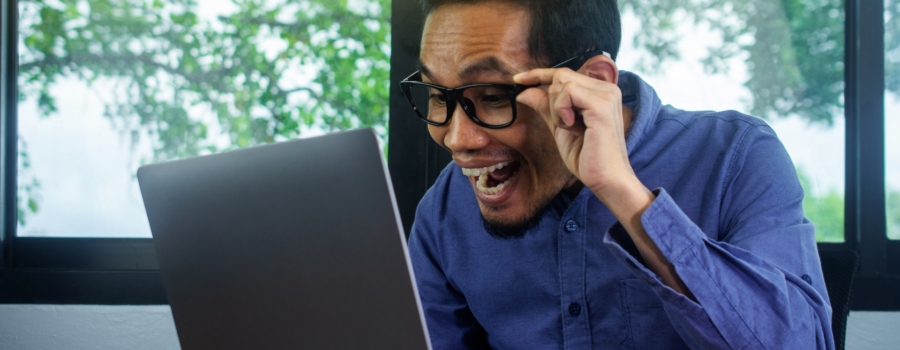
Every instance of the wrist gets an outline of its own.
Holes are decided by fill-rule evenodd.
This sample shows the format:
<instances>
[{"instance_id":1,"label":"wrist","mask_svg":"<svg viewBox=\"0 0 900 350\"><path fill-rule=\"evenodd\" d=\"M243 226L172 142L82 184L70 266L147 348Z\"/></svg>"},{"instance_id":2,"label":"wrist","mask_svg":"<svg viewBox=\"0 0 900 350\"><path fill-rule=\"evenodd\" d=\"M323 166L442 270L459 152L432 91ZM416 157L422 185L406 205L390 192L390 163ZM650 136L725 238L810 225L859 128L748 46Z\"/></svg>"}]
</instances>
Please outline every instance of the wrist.
<instances>
[{"instance_id":1,"label":"wrist","mask_svg":"<svg viewBox=\"0 0 900 350\"><path fill-rule=\"evenodd\" d=\"M614 185L605 187L601 190L592 188L592 191L597 197L627 229L631 226L640 224L640 218L643 213L652 203L656 197L653 193L636 178L632 178Z\"/></svg>"}]
</instances>

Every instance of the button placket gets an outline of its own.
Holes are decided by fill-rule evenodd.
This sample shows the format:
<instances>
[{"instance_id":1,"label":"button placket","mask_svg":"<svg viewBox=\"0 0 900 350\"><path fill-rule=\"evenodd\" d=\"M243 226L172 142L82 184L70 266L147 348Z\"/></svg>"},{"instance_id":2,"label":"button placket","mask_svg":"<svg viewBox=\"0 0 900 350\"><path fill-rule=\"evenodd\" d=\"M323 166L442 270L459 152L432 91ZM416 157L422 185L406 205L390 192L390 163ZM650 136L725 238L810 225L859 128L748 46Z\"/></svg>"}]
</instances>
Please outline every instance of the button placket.
<instances>
[{"instance_id":1,"label":"button placket","mask_svg":"<svg viewBox=\"0 0 900 350\"><path fill-rule=\"evenodd\" d=\"M587 323L584 285L585 281L585 243L586 236L585 223L587 212L587 203L583 197L573 202L566 215L560 219L558 226L560 277L561 286L560 305L562 313L564 345L564 349L589 349L591 340L590 328Z\"/></svg>"}]
</instances>

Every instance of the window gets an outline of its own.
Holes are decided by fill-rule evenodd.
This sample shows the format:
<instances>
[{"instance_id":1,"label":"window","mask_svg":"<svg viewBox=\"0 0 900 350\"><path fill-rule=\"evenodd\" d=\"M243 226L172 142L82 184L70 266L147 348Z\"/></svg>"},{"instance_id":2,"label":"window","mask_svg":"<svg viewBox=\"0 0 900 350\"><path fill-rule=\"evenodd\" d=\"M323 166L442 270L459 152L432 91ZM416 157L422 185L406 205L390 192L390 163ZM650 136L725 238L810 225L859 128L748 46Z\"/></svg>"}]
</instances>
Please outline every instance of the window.
<instances>
[{"instance_id":1,"label":"window","mask_svg":"<svg viewBox=\"0 0 900 350\"><path fill-rule=\"evenodd\" d=\"M885 34L884 38L885 52L885 135L886 197L887 235L890 240L900 240L900 138L896 137L900 134L900 1L894 0L887 0L885 4L884 28Z\"/></svg>"},{"instance_id":2,"label":"window","mask_svg":"<svg viewBox=\"0 0 900 350\"><path fill-rule=\"evenodd\" d=\"M2 2L3 35L2 90L3 197L0 280L0 302L139 304L166 302L135 173L140 165L206 154L359 127L372 127L385 143L387 136L390 60L391 6L388 0L354 0L335 2L272 0L23 0Z\"/></svg>"},{"instance_id":3,"label":"window","mask_svg":"<svg viewBox=\"0 0 900 350\"><path fill-rule=\"evenodd\" d=\"M124 217L142 211L140 201L132 173L141 164L215 152L359 126L373 126L385 138L392 131L387 151L398 204L408 233L419 200L451 157L431 140L424 125L411 112L395 84L416 67L422 22L420 3L415 0L352 0L345 2L266 0L22 0L0 2L3 23L0 68L0 176L0 262L0 302L142 304L166 302L151 242L142 216L139 222ZM897 141L898 123L898 13L899 0L784 0L760 2L620 0L625 28L620 66L637 72L655 87L664 102L684 109L735 109L768 120L792 156L807 193L806 214L818 225L819 249L855 249L861 254L860 270L853 289L854 310L900 310L900 237L897 231L900 145ZM700 92L682 86L712 86Z\"/></svg>"},{"instance_id":4,"label":"window","mask_svg":"<svg viewBox=\"0 0 900 350\"><path fill-rule=\"evenodd\" d=\"M279 141L362 126L374 127L384 141L386 137L390 33L389 2L351 1L346 4L273 0L221 1L217 0L191 1L98 0L92 1L19 1L19 63L18 82L21 98L18 107L18 237L151 237L135 174L140 165Z\"/></svg>"},{"instance_id":5,"label":"window","mask_svg":"<svg viewBox=\"0 0 900 350\"><path fill-rule=\"evenodd\" d=\"M766 120L776 132L791 156L806 194L803 204L806 216L816 224L816 239L821 242L844 242L844 236L844 83L844 11L842 1L785 1L783 6L771 6L754 2L695 2L622 0L623 39L618 60L620 68L637 72L654 88L664 104L687 110L736 110Z\"/></svg>"}]
</instances>

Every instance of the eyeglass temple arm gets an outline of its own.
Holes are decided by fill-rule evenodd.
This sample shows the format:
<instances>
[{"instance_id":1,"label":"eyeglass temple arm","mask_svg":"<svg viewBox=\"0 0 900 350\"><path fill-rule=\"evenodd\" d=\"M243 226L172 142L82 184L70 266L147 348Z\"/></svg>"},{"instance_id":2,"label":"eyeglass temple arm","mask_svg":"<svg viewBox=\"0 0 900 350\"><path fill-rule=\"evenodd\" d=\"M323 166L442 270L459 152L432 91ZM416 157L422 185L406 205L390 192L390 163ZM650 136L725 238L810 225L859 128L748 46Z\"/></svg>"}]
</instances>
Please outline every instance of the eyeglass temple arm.
<instances>
[{"instance_id":1,"label":"eyeglass temple arm","mask_svg":"<svg viewBox=\"0 0 900 350\"><path fill-rule=\"evenodd\" d=\"M566 67L575 70L579 69L588 59L596 55L601 54L608 57L612 60L611 54L605 51L599 49L586 52L571 58L560 63L550 68L557 68ZM571 64L577 61L577 67L573 64Z\"/></svg>"},{"instance_id":2,"label":"eyeglass temple arm","mask_svg":"<svg viewBox=\"0 0 900 350\"><path fill-rule=\"evenodd\" d=\"M566 67L575 70L579 69L589 58L599 54L612 58L608 52L601 50L592 50L566 60L550 68L557 68ZM520 93L527 89L541 86L540 84L532 85L524 85L516 84L515 87L517 93ZM573 68L571 64L573 62L578 62L578 67Z\"/></svg>"},{"instance_id":3,"label":"eyeglass temple arm","mask_svg":"<svg viewBox=\"0 0 900 350\"><path fill-rule=\"evenodd\" d=\"M420 74L420 72L421 71L417 70L407 77L401 81L409 81L414 77Z\"/></svg>"}]
</instances>

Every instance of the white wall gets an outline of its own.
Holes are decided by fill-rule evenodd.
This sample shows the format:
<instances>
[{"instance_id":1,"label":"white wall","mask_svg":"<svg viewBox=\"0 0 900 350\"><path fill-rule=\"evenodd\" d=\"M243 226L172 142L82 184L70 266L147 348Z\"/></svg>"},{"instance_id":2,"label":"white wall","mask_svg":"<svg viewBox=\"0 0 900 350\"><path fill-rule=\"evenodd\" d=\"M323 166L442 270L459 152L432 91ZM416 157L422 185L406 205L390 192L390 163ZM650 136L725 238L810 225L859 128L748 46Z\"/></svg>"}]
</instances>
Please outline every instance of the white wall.
<instances>
[{"instance_id":1,"label":"white wall","mask_svg":"<svg viewBox=\"0 0 900 350\"><path fill-rule=\"evenodd\" d=\"M851 350L900 349L900 312L851 311L848 322L847 330L846 349Z\"/></svg>"},{"instance_id":2,"label":"white wall","mask_svg":"<svg viewBox=\"0 0 900 350\"><path fill-rule=\"evenodd\" d=\"M166 305L158 306L109 306L87 305L0 305L0 349L7 350L103 350L107 349L138 350L180 350L170 308Z\"/></svg>"},{"instance_id":3,"label":"white wall","mask_svg":"<svg viewBox=\"0 0 900 350\"><path fill-rule=\"evenodd\" d=\"M19 350L95 350L116 349L139 350L180 350L169 306L107 306L85 305L0 305L0 349ZM900 349L900 312L866 312L859 311L850 313L846 350L867 350Z\"/></svg>"}]
</instances>

